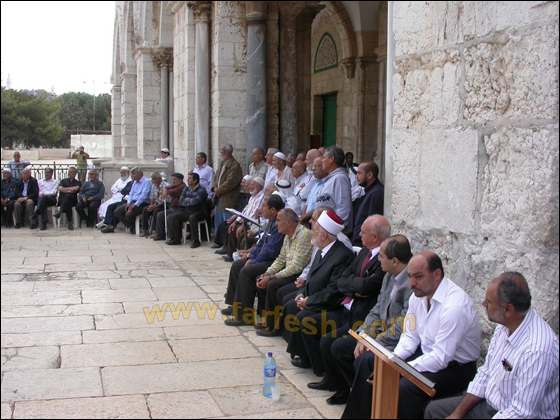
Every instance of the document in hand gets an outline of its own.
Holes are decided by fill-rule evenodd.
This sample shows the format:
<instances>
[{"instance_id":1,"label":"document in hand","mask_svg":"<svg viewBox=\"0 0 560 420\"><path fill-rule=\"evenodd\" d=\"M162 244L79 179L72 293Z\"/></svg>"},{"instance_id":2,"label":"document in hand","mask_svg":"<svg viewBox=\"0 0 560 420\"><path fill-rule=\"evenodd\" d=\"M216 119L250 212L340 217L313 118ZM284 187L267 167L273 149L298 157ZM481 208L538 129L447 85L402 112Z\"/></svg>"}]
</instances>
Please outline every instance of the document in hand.
<instances>
[{"instance_id":1,"label":"document in hand","mask_svg":"<svg viewBox=\"0 0 560 420\"><path fill-rule=\"evenodd\" d=\"M262 228L258 220L252 218L247 216L240 212L234 209L228 208L225 210L235 215L244 219L253 224L258 226L258 227Z\"/></svg>"}]
</instances>

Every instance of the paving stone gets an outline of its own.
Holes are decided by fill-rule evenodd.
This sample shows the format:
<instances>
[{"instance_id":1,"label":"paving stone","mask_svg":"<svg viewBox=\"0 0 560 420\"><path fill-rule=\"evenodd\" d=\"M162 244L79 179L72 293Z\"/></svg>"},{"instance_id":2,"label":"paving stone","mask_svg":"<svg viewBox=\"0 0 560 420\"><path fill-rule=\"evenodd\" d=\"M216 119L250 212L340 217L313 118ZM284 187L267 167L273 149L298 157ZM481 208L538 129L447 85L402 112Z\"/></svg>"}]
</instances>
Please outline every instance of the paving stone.
<instances>
[{"instance_id":1,"label":"paving stone","mask_svg":"<svg viewBox=\"0 0 560 420\"><path fill-rule=\"evenodd\" d=\"M40 264L31 265L17 266L10 266L3 264L0 268L0 273L3 277L4 274L20 274L37 273L41 273L45 272L44 265Z\"/></svg>"},{"instance_id":2,"label":"paving stone","mask_svg":"<svg viewBox=\"0 0 560 420\"><path fill-rule=\"evenodd\" d=\"M89 316L70 316L68 317L47 317L25 318L10 318L1 320L1 329L3 334L20 334L29 333L71 331L77 331L90 330L94 329L93 317Z\"/></svg>"},{"instance_id":3,"label":"paving stone","mask_svg":"<svg viewBox=\"0 0 560 420\"><path fill-rule=\"evenodd\" d=\"M82 336L80 331L69 331L65 332L51 332L24 334L20 333L14 334L1 334L1 344L2 348L17 347L52 346L57 346L67 344L78 344L82 343Z\"/></svg>"},{"instance_id":4,"label":"paving stone","mask_svg":"<svg viewBox=\"0 0 560 420\"><path fill-rule=\"evenodd\" d=\"M160 260L155 262L146 262L124 263L116 263L117 270L157 270L171 271L174 273L168 276L173 277L179 276L183 274L180 270L178 272L179 266L173 262L162 261Z\"/></svg>"},{"instance_id":5,"label":"paving stone","mask_svg":"<svg viewBox=\"0 0 560 420\"><path fill-rule=\"evenodd\" d=\"M37 258L46 257L47 255L47 251L27 251L17 250L19 251L3 249L5 248L3 246L2 249L2 260L4 260L4 256L6 258L21 257L28 258L26 257Z\"/></svg>"},{"instance_id":6,"label":"paving stone","mask_svg":"<svg viewBox=\"0 0 560 420\"><path fill-rule=\"evenodd\" d=\"M170 340L193 339L197 339L219 337L236 337L240 335L240 330L237 328L228 327L222 324L215 325L208 325L202 326L198 325L175 327L165 327L164 330L166 337Z\"/></svg>"},{"instance_id":7,"label":"paving stone","mask_svg":"<svg viewBox=\"0 0 560 420\"><path fill-rule=\"evenodd\" d=\"M7 282L18 282L24 279L25 277L25 275L21 274L2 274L1 277L1 281L2 283ZM2 253L4 252L2 249Z\"/></svg>"},{"instance_id":8,"label":"paving stone","mask_svg":"<svg viewBox=\"0 0 560 420\"><path fill-rule=\"evenodd\" d=\"M179 299L202 299L208 297L205 293L197 287L164 287L162 288L154 288L152 289L155 294L160 301L174 300Z\"/></svg>"},{"instance_id":9,"label":"paving stone","mask_svg":"<svg viewBox=\"0 0 560 420\"><path fill-rule=\"evenodd\" d=\"M86 263L70 264L66 263L64 264L46 264L44 268L44 272L53 272L76 271L83 271L87 272L91 271L108 270L106 269L113 270L116 268L114 263L104 264Z\"/></svg>"},{"instance_id":10,"label":"paving stone","mask_svg":"<svg viewBox=\"0 0 560 420\"><path fill-rule=\"evenodd\" d=\"M22 306L45 305L76 304L82 304L81 296L79 291L62 291L60 292L33 292L11 293L9 292L1 294L1 303L2 307L7 306Z\"/></svg>"},{"instance_id":11,"label":"paving stone","mask_svg":"<svg viewBox=\"0 0 560 420\"><path fill-rule=\"evenodd\" d=\"M236 419L234 418L243 419L321 419L323 418L315 409L311 408L307 408L299 410L279 411L275 411L267 413L259 414L255 414L242 416L224 417L220 419ZM282 399L278 403L272 402L270 404L275 404L277 410L282 408Z\"/></svg>"},{"instance_id":12,"label":"paving stone","mask_svg":"<svg viewBox=\"0 0 560 420\"><path fill-rule=\"evenodd\" d=\"M24 370L47 369L60 368L58 359L59 355L59 347L44 347L13 348L1 350L2 356L2 372L16 370Z\"/></svg>"},{"instance_id":13,"label":"paving stone","mask_svg":"<svg viewBox=\"0 0 560 420\"><path fill-rule=\"evenodd\" d=\"M111 418L128 419L149 418L150 414L148 411L145 398L141 395L133 395L135 396L115 397L89 398L80 398L64 400L21 402L15 403L14 419L41 419L45 418L58 419L64 419L68 418L79 419L102 419Z\"/></svg>"},{"instance_id":14,"label":"paving stone","mask_svg":"<svg viewBox=\"0 0 560 420\"><path fill-rule=\"evenodd\" d=\"M166 255L165 257L160 254L148 254L144 253L144 254L137 255L139 254L128 255L128 260L130 261L117 261L119 262L142 263L151 262L155 262L165 260L171 260L171 258L170 257Z\"/></svg>"},{"instance_id":15,"label":"paving stone","mask_svg":"<svg viewBox=\"0 0 560 420\"><path fill-rule=\"evenodd\" d=\"M158 276L175 278L178 277L183 277L184 273L183 272L178 270L168 269L150 268L148 273Z\"/></svg>"},{"instance_id":16,"label":"paving stone","mask_svg":"<svg viewBox=\"0 0 560 420\"><path fill-rule=\"evenodd\" d=\"M101 271L97 271L87 272L87 278L92 279L117 279L121 277L121 276L113 271L99 270Z\"/></svg>"},{"instance_id":17,"label":"paving stone","mask_svg":"<svg viewBox=\"0 0 560 420\"><path fill-rule=\"evenodd\" d=\"M139 329L117 330L91 331L83 331L83 340L84 344L116 343L117 342L135 342L158 341L166 341L166 336L162 328L155 328L151 329Z\"/></svg>"},{"instance_id":18,"label":"paving stone","mask_svg":"<svg viewBox=\"0 0 560 420\"><path fill-rule=\"evenodd\" d=\"M152 317L147 317L146 314L127 314L112 316L113 321L121 328L129 329L144 328L177 327L175 326L220 324L222 321L221 315L214 317L207 315L200 318L195 309L193 308L189 313L188 318L184 318L180 312L176 315L177 319L173 318L172 314L168 311L160 322L156 314ZM99 324L96 319L97 330L99 330ZM104 328L107 329L115 329L113 328Z\"/></svg>"},{"instance_id":19,"label":"paving stone","mask_svg":"<svg viewBox=\"0 0 560 420\"><path fill-rule=\"evenodd\" d=\"M21 371L15 371L5 372L1 387L1 396L2 402L9 402L60 399L103 396L103 392L100 374L98 368L86 368L82 369L56 369Z\"/></svg>"},{"instance_id":20,"label":"paving stone","mask_svg":"<svg viewBox=\"0 0 560 420\"><path fill-rule=\"evenodd\" d=\"M293 370L287 369L281 370L282 375L284 375L292 384L296 386L303 395L308 398L316 397L329 398L333 392L312 390L307 387L307 384L311 382L316 382L321 379L313 374L311 369L298 369Z\"/></svg>"},{"instance_id":21,"label":"paving stone","mask_svg":"<svg viewBox=\"0 0 560 420\"><path fill-rule=\"evenodd\" d=\"M240 340L236 337L227 337L225 338L213 338L180 340L170 340L169 342L180 363L196 361L215 360L238 359L246 357L260 357L261 355L255 350L251 344L244 340Z\"/></svg>"},{"instance_id":22,"label":"paving stone","mask_svg":"<svg viewBox=\"0 0 560 420\"><path fill-rule=\"evenodd\" d=\"M150 310L155 306L161 307L165 303L172 305L175 307L181 303L182 303L186 306L189 302L195 303L199 303L201 305L206 302L207 303L212 303L210 299L207 298L203 299L193 299L171 300L166 300L165 302L157 300L148 301L128 302L122 302L126 313L144 313L144 308L148 308Z\"/></svg>"},{"instance_id":23,"label":"paving stone","mask_svg":"<svg viewBox=\"0 0 560 420\"><path fill-rule=\"evenodd\" d=\"M84 250L78 249L71 251L72 256L84 256L95 257L108 256L112 256L113 254L111 250L93 249L86 249ZM48 250L48 257L67 257L70 255L68 251Z\"/></svg>"},{"instance_id":24,"label":"paving stone","mask_svg":"<svg viewBox=\"0 0 560 420\"><path fill-rule=\"evenodd\" d=\"M126 343L85 344L61 347L62 368L72 368L96 366L115 366L138 365L146 365L164 363L172 363L177 361L171 350L166 342L130 342Z\"/></svg>"},{"instance_id":25,"label":"paving stone","mask_svg":"<svg viewBox=\"0 0 560 420\"><path fill-rule=\"evenodd\" d=\"M148 280L144 278L138 278L136 279L113 279L109 280L111 288L116 290L121 289L135 289L150 288L152 287Z\"/></svg>"},{"instance_id":26,"label":"paving stone","mask_svg":"<svg viewBox=\"0 0 560 420\"><path fill-rule=\"evenodd\" d=\"M166 393L150 395L147 400L153 419L165 419L169 418L178 419L188 418L193 419L223 416L223 414L214 400L207 392L179 392L175 393Z\"/></svg>"},{"instance_id":27,"label":"paving stone","mask_svg":"<svg viewBox=\"0 0 560 420\"><path fill-rule=\"evenodd\" d=\"M196 287L196 285L190 278L186 277L169 277L165 278L149 278L148 280L152 287L156 288L179 287Z\"/></svg>"},{"instance_id":28,"label":"paving stone","mask_svg":"<svg viewBox=\"0 0 560 420\"><path fill-rule=\"evenodd\" d=\"M25 258L21 256L17 257L11 257L5 256L7 257L2 256L2 264L8 265L19 266L23 265ZM39 264L42 262L37 262L35 263Z\"/></svg>"},{"instance_id":29,"label":"paving stone","mask_svg":"<svg viewBox=\"0 0 560 420\"><path fill-rule=\"evenodd\" d=\"M33 257L27 257L25 260L26 264L48 264L46 265L55 264L64 264L87 263L92 263L92 258L87 255L76 256L72 253L67 253L67 255L58 257L39 257L41 258ZM70 271L75 271L74 269Z\"/></svg>"},{"instance_id":30,"label":"paving stone","mask_svg":"<svg viewBox=\"0 0 560 420\"><path fill-rule=\"evenodd\" d=\"M124 311L121 304L117 303L104 303L100 304L66 305L25 306L19 306L2 308L1 315L2 318L12 318L33 317L54 316L83 315L110 314L114 315L123 313Z\"/></svg>"},{"instance_id":31,"label":"paving stone","mask_svg":"<svg viewBox=\"0 0 560 420\"><path fill-rule=\"evenodd\" d=\"M35 281L21 282L6 282L5 284L3 278L1 287L2 293L11 292L32 292L35 285ZM4 260L2 258L2 264L4 264Z\"/></svg>"},{"instance_id":32,"label":"paving stone","mask_svg":"<svg viewBox=\"0 0 560 420\"><path fill-rule=\"evenodd\" d=\"M322 397L308 398L309 402L315 407L324 418L337 419L342 418L343 413L346 405L337 405L335 406L327 404L326 399L330 397L333 393L332 393L326 397Z\"/></svg>"},{"instance_id":33,"label":"paving stone","mask_svg":"<svg viewBox=\"0 0 560 420\"><path fill-rule=\"evenodd\" d=\"M11 419L12 413L12 412L11 408L9 404L1 404L1 419Z\"/></svg>"},{"instance_id":34,"label":"paving stone","mask_svg":"<svg viewBox=\"0 0 560 420\"><path fill-rule=\"evenodd\" d=\"M272 412L282 409L288 411L303 409L308 408L313 408L295 387L290 384L278 384L280 391L280 400L278 404L263 396L262 391L262 385L221 389L213 389L209 390L210 395L212 396L225 416L233 416L254 414Z\"/></svg>"},{"instance_id":35,"label":"paving stone","mask_svg":"<svg viewBox=\"0 0 560 420\"><path fill-rule=\"evenodd\" d=\"M219 388L231 388L237 386L262 385L262 358L244 358L246 359L200 362L181 364L175 364L143 366L108 367L101 370L104 385L105 395L151 394L155 393L204 390ZM232 375L231 372L244 372L244 375Z\"/></svg>"},{"instance_id":36,"label":"paving stone","mask_svg":"<svg viewBox=\"0 0 560 420\"><path fill-rule=\"evenodd\" d=\"M112 315L95 315L94 318L95 326L95 330L101 331L102 330L122 330L123 328L122 326L116 323Z\"/></svg>"},{"instance_id":37,"label":"paving stone","mask_svg":"<svg viewBox=\"0 0 560 420\"><path fill-rule=\"evenodd\" d=\"M131 262L128 256L126 255L113 255L109 256L93 256L92 259L93 263L99 264L116 263L127 263Z\"/></svg>"},{"instance_id":38,"label":"paving stone","mask_svg":"<svg viewBox=\"0 0 560 420\"><path fill-rule=\"evenodd\" d=\"M153 300L157 299L156 295L152 291L151 289L120 289L118 290L84 290L82 293L84 303L120 302L130 301Z\"/></svg>"},{"instance_id":39,"label":"paving stone","mask_svg":"<svg viewBox=\"0 0 560 420\"><path fill-rule=\"evenodd\" d=\"M193 276L192 279L198 286L211 285L216 286L223 285L224 291L227 287L229 277L225 276L201 276L203 277L197 276Z\"/></svg>"},{"instance_id":40,"label":"paving stone","mask_svg":"<svg viewBox=\"0 0 560 420\"><path fill-rule=\"evenodd\" d=\"M110 289L109 281L105 280L52 280L54 281L37 282L34 292L64 291L83 290L99 290Z\"/></svg>"}]
</instances>

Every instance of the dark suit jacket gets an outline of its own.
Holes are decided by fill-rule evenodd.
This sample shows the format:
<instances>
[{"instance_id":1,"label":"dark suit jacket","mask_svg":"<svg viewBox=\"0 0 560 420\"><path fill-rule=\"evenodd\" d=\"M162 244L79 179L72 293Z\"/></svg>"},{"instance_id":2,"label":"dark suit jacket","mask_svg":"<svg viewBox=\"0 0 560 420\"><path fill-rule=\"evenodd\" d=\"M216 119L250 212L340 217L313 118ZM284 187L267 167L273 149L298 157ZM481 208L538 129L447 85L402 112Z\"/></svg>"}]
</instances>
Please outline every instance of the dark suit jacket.
<instances>
[{"instance_id":1,"label":"dark suit jacket","mask_svg":"<svg viewBox=\"0 0 560 420\"><path fill-rule=\"evenodd\" d=\"M36 205L39 193L39 188L37 180L35 178L31 177L28 184L27 191L27 198L32 199ZM24 184L23 180L19 179L17 183L16 188L16 199L23 197Z\"/></svg>"},{"instance_id":2,"label":"dark suit jacket","mask_svg":"<svg viewBox=\"0 0 560 420\"><path fill-rule=\"evenodd\" d=\"M331 310L337 307L345 297L339 291L337 285L337 280L347 267L350 266L354 258L354 253L338 240L336 241L324 258L321 258L321 251L318 252L312 264L304 289L304 295L308 297L307 304L307 308L314 311Z\"/></svg>"},{"instance_id":3,"label":"dark suit jacket","mask_svg":"<svg viewBox=\"0 0 560 420\"><path fill-rule=\"evenodd\" d=\"M377 302L383 282L385 274L381 268L381 264L377 258L371 259L367 266L364 273L364 277L360 277L361 268L367 256L372 251L364 247L360 252L354 261L353 265L346 270L337 281L338 288L341 294L354 299L350 316L350 326L352 327L355 322L360 321L364 321L371 310ZM368 297L365 298L356 298L356 294Z\"/></svg>"}]
</instances>

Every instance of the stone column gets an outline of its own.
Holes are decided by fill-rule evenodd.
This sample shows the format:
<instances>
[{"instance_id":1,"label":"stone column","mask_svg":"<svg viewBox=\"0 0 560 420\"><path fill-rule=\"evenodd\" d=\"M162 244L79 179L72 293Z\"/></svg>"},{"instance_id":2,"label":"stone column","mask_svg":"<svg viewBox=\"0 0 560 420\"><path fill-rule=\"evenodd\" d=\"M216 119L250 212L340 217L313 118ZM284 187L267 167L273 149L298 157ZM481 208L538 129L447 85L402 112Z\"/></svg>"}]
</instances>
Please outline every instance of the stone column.
<instances>
[{"instance_id":1,"label":"stone column","mask_svg":"<svg viewBox=\"0 0 560 420\"><path fill-rule=\"evenodd\" d=\"M194 2L190 2L189 5L193 10L195 17L195 29L196 33L195 50L195 84L196 88L195 93L195 154L202 152L209 154L210 104L210 37L209 39L211 2L199 1Z\"/></svg>"},{"instance_id":2,"label":"stone column","mask_svg":"<svg viewBox=\"0 0 560 420\"><path fill-rule=\"evenodd\" d=\"M358 104L358 110L357 129L358 133L357 144L357 152L356 161L361 163L362 162L370 160L369 156L364 160L365 125L366 91L367 88L366 83L366 69L369 63L365 57L361 57L357 59L358 69L358 96L357 100Z\"/></svg>"},{"instance_id":3,"label":"stone column","mask_svg":"<svg viewBox=\"0 0 560 420\"><path fill-rule=\"evenodd\" d=\"M161 139L160 148L170 148L171 156L175 155L171 147L169 131L170 110L169 106L172 93L170 90L170 54L165 50L159 50L155 56L156 60L159 65L161 73L161 103L160 101L161 109Z\"/></svg>"},{"instance_id":4,"label":"stone column","mask_svg":"<svg viewBox=\"0 0 560 420\"><path fill-rule=\"evenodd\" d=\"M305 2L293 2L283 1L278 3L281 18L280 39L280 148L286 155L293 153L297 154L298 144L298 122L297 67L296 22L297 15L305 8Z\"/></svg>"},{"instance_id":5,"label":"stone column","mask_svg":"<svg viewBox=\"0 0 560 420\"><path fill-rule=\"evenodd\" d=\"M122 104L121 91L121 86L114 85L112 89L111 123L111 129L113 140L113 157L118 159L121 155L121 143L122 123L121 102Z\"/></svg>"},{"instance_id":6,"label":"stone column","mask_svg":"<svg viewBox=\"0 0 560 420\"><path fill-rule=\"evenodd\" d=\"M168 126L169 144L169 148L175 158L175 146L174 135L175 131L174 128L175 120L174 97L174 76L173 67L171 64L169 67L169 100L168 105L169 115Z\"/></svg>"},{"instance_id":7,"label":"stone column","mask_svg":"<svg viewBox=\"0 0 560 420\"><path fill-rule=\"evenodd\" d=\"M138 158L137 139L137 77L136 73L126 72L121 74L121 113L122 117L121 124L121 152L119 156L129 158Z\"/></svg>"},{"instance_id":8,"label":"stone column","mask_svg":"<svg viewBox=\"0 0 560 420\"><path fill-rule=\"evenodd\" d=\"M266 15L267 3L260 1L246 1L247 35L247 146L246 150L247 160L247 165L251 164L251 156L253 148L262 147L266 152L267 144L267 114L266 110L267 100L266 30Z\"/></svg>"}]
</instances>

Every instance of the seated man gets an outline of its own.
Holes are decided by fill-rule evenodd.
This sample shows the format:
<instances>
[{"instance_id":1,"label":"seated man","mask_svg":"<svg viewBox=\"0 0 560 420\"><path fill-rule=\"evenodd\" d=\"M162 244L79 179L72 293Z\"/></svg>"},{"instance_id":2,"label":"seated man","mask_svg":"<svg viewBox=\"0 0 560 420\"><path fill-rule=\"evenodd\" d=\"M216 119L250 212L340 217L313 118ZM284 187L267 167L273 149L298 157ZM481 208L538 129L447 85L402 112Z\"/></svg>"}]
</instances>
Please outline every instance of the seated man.
<instances>
[{"instance_id":1,"label":"seated man","mask_svg":"<svg viewBox=\"0 0 560 420\"><path fill-rule=\"evenodd\" d=\"M284 240L284 234L278 232L276 224L278 213L284 209L284 203L278 196L273 196L264 199L261 208L262 217L269 221L259 241L247 258L243 258L233 263L230 273L225 302L229 307L221 311L223 315L234 315L234 318L240 318L239 313L233 314L233 309L231 305L235 302L239 302L247 308L253 308L256 289L254 286L241 288L237 284L256 284L256 278L261 275L269 268L280 253ZM228 320L225 324L231 324L234 322ZM238 322L237 325L242 325L242 322Z\"/></svg>"},{"instance_id":2,"label":"seated man","mask_svg":"<svg viewBox=\"0 0 560 420\"><path fill-rule=\"evenodd\" d=\"M180 245L182 241L181 239L183 223L188 221L191 229L191 238L193 241L191 248L198 248L200 245L200 234L198 222L206 219L206 213L207 193L205 188L200 183L200 176L196 173L190 173L188 177L187 185L184 189L178 203L182 208L170 214L167 220L169 240L165 243L168 245Z\"/></svg>"},{"instance_id":3,"label":"seated man","mask_svg":"<svg viewBox=\"0 0 560 420\"><path fill-rule=\"evenodd\" d=\"M77 178L77 169L74 167L70 167L68 171L68 178L63 179L60 183L58 190L59 193L57 206L59 207L58 212L54 214L54 217L58 219L63 213L66 214L68 226L68 230L74 230L73 221L73 215L72 208L76 206L78 201L78 195L81 187L81 183Z\"/></svg>"},{"instance_id":4,"label":"seated man","mask_svg":"<svg viewBox=\"0 0 560 420\"><path fill-rule=\"evenodd\" d=\"M37 202L39 193L39 188L37 180L31 176L31 170L27 167L21 171L21 178L16 185L16 200L8 204L15 214L16 222L15 228L18 229L24 225L24 214L29 218L33 214L35 206Z\"/></svg>"},{"instance_id":5,"label":"seated man","mask_svg":"<svg viewBox=\"0 0 560 420\"><path fill-rule=\"evenodd\" d=\"M401 325L408 310L409 299L412 293L409 285L406 266L412 257L410 244L405 236L397 235L385 240L381 245L378 257L381 267L381 272L388 273L384 276L381 292L376 304L365 319L365 326L358 328L359 333L364 331L374 337L376 341L391 351L396 347L401 335ZM324 380L319 383L307 385L312 389L328 389L337 392L327 400L327 404L334 405L348 403L347 411L349 417L363 417L371 414L371 399L365 396L372 395L372 386L366 381L368 377L356 377L354 366L355 359L362 356L361 362L373 365L374 354L370 352L366 353L366 347L349 335L345 337L351 325L354 330L356 326L349 324L337 331L337 338L332 339L328 336L321 338L321 350L327 374ZM368 244L368 238L364 235L364 243Z\"/></svg>"},{"instance_id":6,"label":"seated man","mask_svg":"<svg viewBox=\"0 0 560 420\"><path fill-rule=\"evenodd\" d=\"M98 209L105 194L105 189L103 183L98 178L97 170L93 169L89 171L89 180L81 187L79 195L79 201L75 208L80 218L79 224L81 228L82 220L86 220L86 227L93 228L95 225ZM87 216L85 210L87 207Z\"/></svg>"},{"instance_id":7,"label":"seated man","mask_svg":"<svg viewBox=\"0 0 560 420\"><path fill-rule=\"evenodd\" d=\"M104 221L100 228L102 233L108 233L113 232L118 225L119 221L115 216L115 212L118 208L122 207L126 207L128 198L132 188L133 182L131 179L121 191L121 193L123 196L122 201L110 204L107 208ZM104 229L110 226L114 229L112 230L106 230Z\"/></svg>"},{"instance_id":8,"label":"seated man","mask_svg":"<svg viewBox=\"0 0 560 420\"><path fill-rule=\"evenodd\" d=\"M162 198L168 202L167 212L158 212L155 229L150 238L154 239L158 237L165 238L165 227L166 217L175 212L183 209L180 204L180 199L183 192L186 187L184 180L184 175L180 173L173 173L171 179L171 185L163 190L162 194Z\"/></svg>"},{"instance_id":9,"label":"seated man","mask_svg":"<svg viewBox=\"0 0 560 420\"><path fill-rule=\"evenodd\" d=\"M127 200L127 206L119 206L115 211L115 216L128 230L129 228L131 234L134 234L135 224L136 217L141 215L143 210L149 203L149 196L152 184L148 178L144 177L143 170L138 167L134 167L131 171L131 177L134 182ZM114 232L116 224L115 226L109 225L101 231L104 233Z\"/></svg>"},{"instance_id":10,"label":"seated man","mask_svg":"<svg viewBox=\"0 0 560 420\"><path fill-rule=\"evenodd\" d=\"M163 190L171 186L165 181L163 181L161 173L156 171L152 173L151 178L152 184L149 197L149 205L143 208L142 214L141 229L140 236L148 237L148 230L155 230L155 225L157 220L157 216L159 212L164 210L164 200L162 197ZM151 221L150 226L148 226L150 217L151 217Z\"/></svg>"},{"instance_id":11,"label":"seated man","mask_svg":"<svg viewBox=\"0 0 560 420\"><path fill-rule=\"evenodd\" d=\"M330 318L334 321L334 330L341 320L336 317L329 318L329 315L337 315L332 310L340 305L344 298L338 289L337 282L341 275L354 260L354 253L338 240L337 236L344 228L344 222L332 211L322 212L322 214L312 228L312 244L320 250L316 256L303 289L292 294L293 299L285 306L283 311L285 323L284 337L288 343L287 352L292 356L292 364L297 367L306 368L310 366L310 357L304 342L303 335L316 333L326 334L328 325L332 328L331 322L325 322ZM313 366L315 374L320 376L324 373L321 366ZM296 318L294 328L290 328L288 324L290 316Z\"/></svg>"},{"instance_id":12,"label":"seated man","mask_svg":"<svg viewBox=\"0 0 560 420\"><path fill-rule=\"evenodd\" d=\"M111 204L118 203L122 202L123 196L122 191L131 180L130 175L130 169L126 166L120 167L120 178L116 180L112 187L111 186L112 197L103 202L100 207L98 211L98 218L103 221L97 224L97 228L103 228L108 224L103 222L106 216L107 209Z\"/></svg>"},{"instance_id":13,"label":"seated man","mask_svg":"<svg viewBox=\"0 0 560 420\"><path fill-rule=\"evenodd\" d=\"M489 347L485 362L470 385L465 396L435 401L429 404L425 413L426 418L482 419L487 418L533 418L538 419L559 418L559 342L552 329L531 306L531 295L526 279L519 273L507 272L492 281L488 287L483 305L486 309L489 320L498 324Z\"/></svg>"},{"instance_id":14,"label":"seated man","mask_svg":"<svg viewBox=\"0 0 560 420\"><path fill-rule=\"evenodd\" d=\"M297 214L292 210L284 209L279 212L276 223L279 233L286 235L279 255L265 273L255 278L247 276L239 279L234 306L233 319L225 321L228 326L238 326L246 324L251 325L256 324L256 317L253 310L255 296L258 289L265 291L269 285L274 283L285 284L293 283L309 261L312 252L311 237L310 231L299 224ZM240 311L235 311L238 301L240 305ZM275 308L264 308L273 312ZM244 315L249 311L249 316Z\"/></svg>"},{"instance_id":15,"label":"seated man","mask_svg":"<svg viewBox=\"0 0 560 420\"><path fill-rule=\"evenodd\" d=\"M1 195L1 217L2 225L6 227L13 227L12 213L13 211L13 205L8 205L15 200L16 194L16 181L13 179L11 170L8 168L4 168L2 172Z\"/></svg>"},{"instance_id":16,"label":"seated man","mask_svg":"<svg viewBox=\"0 0 560 420\"><path fill-rule=\"evenodd\" d=\"M55 206L57 202L57 195L59 183L53 177L53 168L45 168L45 179L39 181L39 196L36 210L30 218L31 222L30 228L33 229L37 228L37 221L39 214L41 217L41 226L40 230L47 230L48 215L47 208L50 207Z\"/></svg>"}]
</instances>

